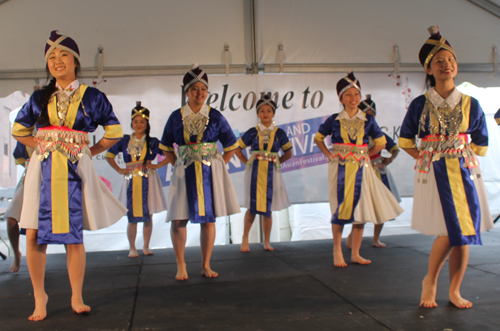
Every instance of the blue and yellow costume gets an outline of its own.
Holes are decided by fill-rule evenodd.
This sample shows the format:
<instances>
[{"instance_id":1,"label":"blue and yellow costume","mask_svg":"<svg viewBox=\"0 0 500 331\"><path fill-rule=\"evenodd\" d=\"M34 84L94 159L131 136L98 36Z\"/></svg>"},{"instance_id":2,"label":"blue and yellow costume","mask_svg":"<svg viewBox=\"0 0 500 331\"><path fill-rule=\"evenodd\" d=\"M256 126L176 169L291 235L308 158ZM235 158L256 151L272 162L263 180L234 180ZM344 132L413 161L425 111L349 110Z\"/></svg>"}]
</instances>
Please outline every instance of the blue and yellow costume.
<instances>
[{"instance_id":1,"label":"blue and yellow costume","mask_svg":"<svg viewBox=\"0 0 500 331\"><path fill-rule=\"evenodd\" d=\"M251 214L259 214L267 217L271 217L271 212L280 210L290 206L286 190L280 194L273 190L278 189L284 190L284 186L275 188L273 184L275 180L275 176L281 176L281 169L278 153L280 149L284 152L290 150L292 146L284 130L276 127L272 124L268 129L261 124L248 130L238 141L240 149L244 149L249 145L252 153L247 163L248 166L246 170L250 172L249 185L245 193L248 196L245 207L249 208ZM286 201L274 201L278 199Z\"/></svg>"},{"instance_id":2,"label":"blue and yellow costume","mask_svg":"<svg viewBox=\"0 0 500 331\"><path fill-rule=\"evenodd\" d=\"M399 146L403 148L416 148L416 138L420 138L419 155L416 166L414 210L412 221L412 227L426 234L435 235L448 235L451 246L481 244L480 231L491 228L492 224L478 162L476 155L485 156L488 144L488 136L484 114L477 100L461 93L456 88L445 101L434 89L430 89L426 94L418 97L411 103L402 125L400 133ZM428 199L438 200L439 204Z\"/></svg>"},{"instance_id":3,"label":"blue and yellow costume","mask_svg":"<svg viewBox=\"0 0 500 331\"><path fill-rule=\"evenodd\" d=\"M168 209L167 221L189 219L194 223L208 223L215 222L215 218L240 212L239 205L224 162L217 146L217 140L222 144L224 152L235 150L238 146L236 138L228 122L220 112L204 104L199 113L194 114L187 103L182 109L175 110L170 116L165 126L161 141L160 148L166 152L174 153L174 143L178 145L177 159L171 181L167 205Z\"/></svg>"},{"instance_id":4,"label":"blue and yellow costume","mask_svg":"<svg viewBox=\"0 0 500 331\"><path fill-rule=\"evenodd\" d=\"M27 172L24 205L21 218L21 228L38 229L38 244L83 244L83 229L95 230L112 224L123 216L125 210L95 173L90 154L88 133L95 131L98 125L103 125L105 132L104 137L108 139L118 139L122 137L121 127L106 96L96 89L82 85L76 80L64 90L59 88L51 98L47 107L50 126L42 127L36 122L43 110L39 106L43 91L35 91L28 101L18 113L12 131L13 136L25 137L31 136L36 128L38 142ZM66 109L61 108L59 93L66 93Z\"/></svg>"},{"instance_id":5,"label":"blue and yellow costume","mask_svg":"<svg viewBox=\"0 0 500 331\"><path fill-rule=\"evenodd\" d=\"M126 187L126 196L125 203L128 210L127 215L130 223L145 222L151 221L151 214L160 212L166 209L166 204L160 180L156 170L150 169L144 167L144 159L146 159L146 163L151 163L159 154L163 155L163 151L159 147L160 143L157 138L151 137L150 146L150 152L146 156L146 143L145 139L138 139L129 135L124 135L124 137L116 144L111 147L106 154L106 158L114 158L121 152L126 163L129 173L124 184ZM164 208L158 208L151 204L152 200L156 201L158 199L150 199L150 188L155 191L153 194L162 196L158 197L162 200ZM140 149L139 154L135 154L135 151Z\"/></svg>"},{"instance_id":6,"label":"blue and yellow costume","mask_svg":"<svg viewBox=\"0 0 500 331\"><path fill-rule=\"evenodd\" d=\"M500 109L498 110L497 111L494 116L494 118L497 124L500 125Z\"/></svg>"},{"instance_id":7,"label":"blue and yellow costume","mask_svg":"<svg viewBox=\"0 0 500 331\"><path fill-rule=\"evenodd\" d=\"M315 141L323 141L325 137L331 135L332 149L332 154L329 160L330 202L332 213L332 224L342 225L356 221L363 222L383 223L398 216L402 210L390 191L375 176L368 153L369 138L372 137L375 145L386 145L386 139L372 115L365 114L360 109L351 119L344 109L343 111L328 118L320 127L315 137Z\"/></svg>"}]
</instances>

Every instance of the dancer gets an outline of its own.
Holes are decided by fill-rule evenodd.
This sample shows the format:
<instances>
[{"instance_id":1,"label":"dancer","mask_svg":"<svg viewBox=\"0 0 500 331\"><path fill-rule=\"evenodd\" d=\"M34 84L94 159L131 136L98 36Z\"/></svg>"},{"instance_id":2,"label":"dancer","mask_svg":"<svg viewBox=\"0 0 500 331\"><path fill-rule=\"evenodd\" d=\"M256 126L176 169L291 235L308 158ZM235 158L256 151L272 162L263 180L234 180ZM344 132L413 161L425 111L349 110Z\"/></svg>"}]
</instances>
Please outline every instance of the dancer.
<instances>
[{"instance_id":1,"label":"dancer","mask_svg":"<svg viewBox=\"0 0 500 331\"><path fill-rule=\"evenodd\" d=\"M14 258L9 270L12 272L18 272L20 268L20 262L22 254L19 248L19 240L20 234L25 234L25 230L20 230L18 223L20 220L20 216L23 203L24 183L26 173L26 169L25 169L18 183L14 196L7 209L4 216L7 221L7 226L9 241L13 249L14 254ZM13 157L14 155L16 165L21 165L26 168L29 163L33 150L33 149L18 142L13 152Z\"/></svg>"},{"instance_id":2,"label":"dancer","mask_svg":"<svg viewBox=\"0 0 500 331\"><path fill-rule=\"evenodd\" d=\"M399 153L399 149L394 140L384 133L387 142L385 148L391 155L390 157L384 157L379 153L369 156L374 170L377 176L392 193L398 202L401 203L401 198L394 179L387 166L392 163ZM376 103L371 99L371 95L367 94L365 99L360 104L359 109L375 118L376 114ZM373 246L379 248L386 247L386 244L380 241L380 235L384 225L384 223L374 225ZM352 241L352 230L346 241L346 246L351 249ZM368 146L370 148L374 145L373 140L370 138Z\"/></svg>"},{"instance_id":3,"label":"dancer","mask_svg":"<svg viewBox=\"0 0 500 331\"><path fill-rule=\"evenodd\" d=\"M379 224L395 218L403 211L391 193L376 176L371 165L369 156L377 154L385 147L386 139L372 116L366 115L359 109L361 88L360 83L351 71L347 76L341 79L336 86L339 99L344 107L342 111L329 117L320 127L315 137L315 141L320 150L328 157L329 197L332 214L332 221L334 266L339 267L346 267L341 247L342 232L345 224L353 223L353 234L351 258L351 262L366 265L372 261L362 258L359 253L365 221ZM325 146L324 139L331 134L332 152ZM373 138L374 146L368 149L369 136Z\"/></svg>"},{"instance_id":4,"label":"dancer","mask_svg":"<svg viewBox=\"0 0 500 331\"><path fill-rule=\"evenodd\" d=\"M147 256L155 254L148 248L153 228L152 214L166 210L166 203L160 178L156 170L167 164L170 161L166 158L157 164L151 164L158 154L164 155L159 146L159 139L150 136L150 111L142 106L139 100L131 115L131 126L134 131L131 135L126 135L116 144L109 149L105 156L108 163L120 174L124 175L125 179L118 199L128 208L127 214L128 218L127 235L130 247L128 257L135 258L139 256L135 244L137 232L137 223L143 222L143 254ZM121 152L126 163L126 169L121 168L116 162L115 158Z\"/></svg>"},{"instance_id":5,"label":"dancer","mask_svg":"<svg viewBox=\"0 0 500 331\"><path fill-rule=\"evenodd\" d=\"M86 260L83 239L83 229L96 230L113 224L125 214L126 210L112 194L95 172L91 157L108 149L122 137L122 129L105 95L97 90L79 83L77 76L80 67L78 46L73 39L53 31L45 46L46 72L53 76L48 86L35 92L19 112L12 129L13 136L21 143L35 149L28 168L25 183L24 201L21 216L21 227L27 229L27 261L34 292L35 310L28 320L35 321L43 320L47 314L46 307L48 299L44 286L47 244L64 244L66 249L68 273L72 290L71 307L77 313L89 312L91 308L83 303L82 292ZM98 125L103 125L105 132L104 137L89 149L88 132L94 132ZM36 127L36 137L31 136Z\"/></svg>"},{"instance_id":6,"label":"dancer","mask_svg":"<svg viewBox=\"0 0 500 331\"><path fill-rule=\"evenodd\" d=\"M244 232L240 251L249 252L248 236L256 214L263 215L264 250L275 250L270 244L270 236L272 225L272 211L278 211L291 206L281 174L281 164L292 157L292 146L285 132L274 125L274 118L276 111L276 103L272 100L270 95L265 95L256 103L257 116L260 120L260 124L248 130L238 141L240 147L236 151L237 157L246 165L245 174L245 205L247 209L244 220ZM251 156L248 161L242 151L246 146L251 146ZM281 148L284 154L280 157L278 153Z\"/></svg>"},{"instance_id":7,"label":"dancer","mask_svg":"<svg viewBox=\"0 0 500 331\"><path fill-rule=\"evenodd\" d=\"M415 98L410 105L400 131L399 146L417 160L414 187L414 204L412 218L412 227L425 234L437 236L433 244L429 259L428 272L423 281L420 305L428 308L437 307L436 298L437 283L440 270L448 257L450 278L449 299L458 308L471 308L473 303L461 297L460 288L468 263L470 244L481 244L480 232L492 228L493 224L488 205L484 184L476 155L485 156L488 143L488 136L484 114L477 100L461 93L455 87L454 79L458 73L455 53L447 40L440 35L437 26L431 26L429 30L431 36L420 49L419 59L426 72L429 89L426 94ZM416 146L416 137L422 138L420 146Z\"/></svg>"},{"instance_id":8,"label":"dancer","mask_svg":"<svg viewBox=\"0 0 500 331\"><path fill-rule=\"evenodd\" d=\"M209 267L215 239L215 222L217 217L239 213L240 209L234 189L225 166L238 148L237 140L227 121L220 112L205 104L208 88L208 78L206 73L195 63L192 69L186 73L183 79L184 90L188 97L188 102L181 108L174 111L170 116L165 126L160 146L165 152L166 157L175 165L171 179L167 205L167 222L171 222L171 236L177 263L176 280L184 280L188 279L184 255L186 240L186 226L189 219L193 223L199 223L201 227L200 239L202 260L201 271L202 276L213 278L219 275ZM217 141L221 142L224 153L221 155L217 147ZM174 152L174 143L178 145L177 155Z\"/></svg>"}]
</instances>

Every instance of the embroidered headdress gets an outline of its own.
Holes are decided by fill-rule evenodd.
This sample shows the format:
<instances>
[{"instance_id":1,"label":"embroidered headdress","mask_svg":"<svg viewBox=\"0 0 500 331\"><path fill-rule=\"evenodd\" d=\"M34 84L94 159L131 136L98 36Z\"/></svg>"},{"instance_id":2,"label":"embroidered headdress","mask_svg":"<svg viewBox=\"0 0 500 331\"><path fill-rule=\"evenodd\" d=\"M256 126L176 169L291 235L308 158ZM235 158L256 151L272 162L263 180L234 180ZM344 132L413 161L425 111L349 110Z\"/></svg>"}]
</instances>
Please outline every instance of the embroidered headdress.
<instances>
[{"instance_id":1,"label":"embroidered headdress","mask_svg":"<svg viewBox=\"0 0 500 331\"><path fill-rule=\"evenodd\" d=\"M423 67L427 69L433 56L440 50L445 49L451 52L456 59L456 55L449 42L445 38L441 36L438 27L435 25L428 27L428 30L431 35L424 44L421 48L419 52L419 60Z\"/></svg>"},{"instance_id":2,"label":"embroidered headdress","mask_svg":"<svg viewBox=\"0 0 500 331\"><path fill-rule=\"evenodd\" d=\"M141 106L141 101L137 101L136 103L136 107L132 109L131 115L131 119L133 119L138 116L140 116L148 121L149 121L149 117L150 113L148 109L144 107Z\"/></svg>"},{"instance_id":3,"label":"embroidered headdress","mask_svg":"<svg viewBox=\"0 0 500 331\"><path fill-rule=\"evenodd\" d=\"M261 99L257 101L256 105L256 109L258 113L259 108L264 105L269 105L272 109L274 114L276 111L276 107L277 109L276 103L272 100L271 95L271 93L266 93L268 94L263 95Z\"/></svg>"},{"instance_id":4,"label":"embroidered headdress","mask_svg":"<svg viewBox=\"0 0 500 331\"><path fill-rule=\"evenodd\" d=\"M56 48L66 51L72 54L75 58L79 60L80 58L79 48L74 40L68 36L60 35L58 30L53 30L50 37L47 41L45 48L45 61L47 62L49 56L52 51Z\"/></svg>"},{"instance_id":5,"label":"embroidered headdress","mask_svg":"<svg viewBox=\"0 0 500 331\"><path fill-rule=\"evenodd\" d=\"M200 69L198 64L194 63L191 70L186 73L183 79L184 89L184 91L187 91L190 86L197 82L200 82L206 85L207 89L208 89L209 84L208 83L208 77L206 73L202 70Z\"/></svg>"},{"instance_id":6,"label":"embroidered headdress","mask_svg":"<svg viewBox=\"0 0 500 331\"><path fill-rule=\"evenodd\" d=\"M348 75L339 80L336 86L337 92L339 97L341 97L344 92L350 88L352 87L356 88L361 94L361 86L359 81L354 75L352 71L348 73Z\"/></svg>"},{"instance_id":7,"label":"embroidered headdress","mask_svg":"<svg viewBox=\"0 0 500 331\"><path fill-rule=\"evenodd\" d=\"M367 94L366 97L366 99L361 102L358 108L364 112L366 113L366 112L370 110L373 111L374 114L376 114L376 106L375 102L371 99L371 94Z\"/></svg>"}]
</instances>

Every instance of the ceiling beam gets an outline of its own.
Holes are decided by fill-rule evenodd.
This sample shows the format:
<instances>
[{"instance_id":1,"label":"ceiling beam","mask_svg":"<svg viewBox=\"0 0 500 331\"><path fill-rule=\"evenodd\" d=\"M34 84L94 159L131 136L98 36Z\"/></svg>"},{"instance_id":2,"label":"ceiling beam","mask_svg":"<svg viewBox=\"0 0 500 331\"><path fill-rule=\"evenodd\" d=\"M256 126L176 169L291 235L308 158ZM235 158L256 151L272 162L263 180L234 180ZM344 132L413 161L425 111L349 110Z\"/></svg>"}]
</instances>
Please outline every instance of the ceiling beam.
<instances>
[{"instance_id":1,"label":"ceiling beam","mask_svg":"<svg viewBox=\"0 0 500 331\"><path fill-rule=\"evenodd\" d=\"M484 10L499 18L500 18L500 7L494 3L490 1L486 0L467 0L470 2L478 6Z\"/></svg>"}]
</instances>

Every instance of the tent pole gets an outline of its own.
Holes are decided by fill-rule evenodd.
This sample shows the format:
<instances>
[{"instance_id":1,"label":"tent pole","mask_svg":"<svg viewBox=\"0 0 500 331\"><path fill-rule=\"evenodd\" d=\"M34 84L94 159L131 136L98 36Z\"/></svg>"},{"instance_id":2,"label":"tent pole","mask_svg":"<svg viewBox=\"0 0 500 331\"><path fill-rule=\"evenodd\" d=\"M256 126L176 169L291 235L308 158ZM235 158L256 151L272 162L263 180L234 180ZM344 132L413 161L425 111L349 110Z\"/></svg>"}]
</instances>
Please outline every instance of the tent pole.
<instances>
[{"instance_id":1,"label":"tent pole","mask_svg":"<svg viewBox=\"0 0 500 331\"><path fill-rule=\"evenodd\" d=\"M250 0L250 4L251 26L251 33L252 61L251 70L252 74L258 74L257 52L256 49L256 30L255 25L256 27L255 20L255 0Z\"/></svg>"}]
</instances>

